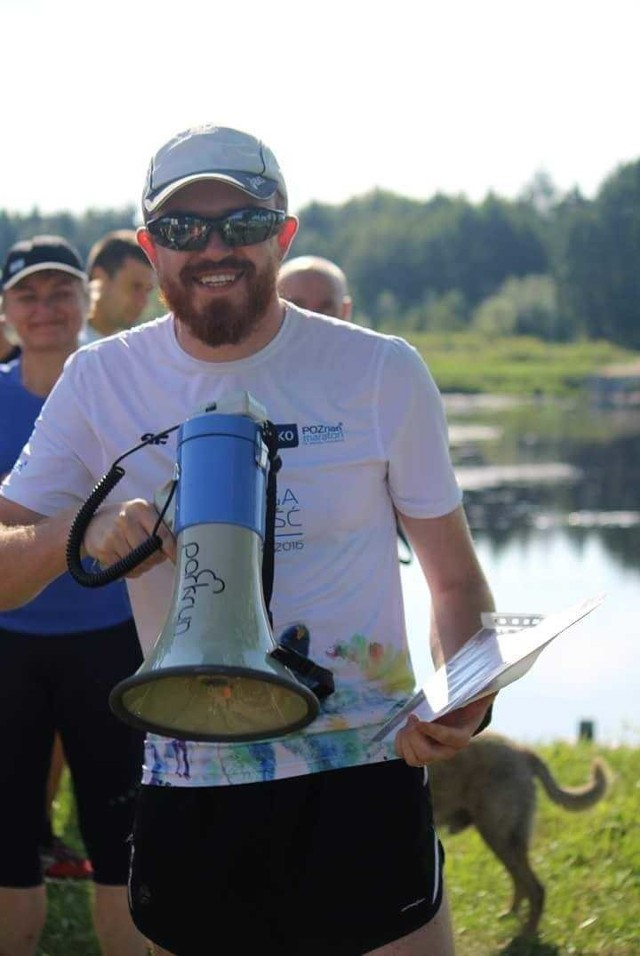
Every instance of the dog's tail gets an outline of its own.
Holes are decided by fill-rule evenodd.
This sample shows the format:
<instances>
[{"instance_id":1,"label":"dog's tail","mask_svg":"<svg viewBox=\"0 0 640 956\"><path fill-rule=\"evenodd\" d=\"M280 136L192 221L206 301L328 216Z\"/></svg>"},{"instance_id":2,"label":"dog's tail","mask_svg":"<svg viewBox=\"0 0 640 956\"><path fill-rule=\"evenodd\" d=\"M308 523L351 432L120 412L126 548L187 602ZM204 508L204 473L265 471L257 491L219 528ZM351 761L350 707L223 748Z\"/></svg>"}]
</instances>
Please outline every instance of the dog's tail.
<instances>
[{"instance_id":1,"label":"dog's tail","mask_svg":"<svg viewBox=\"0 0 640 956\"><path fill-rule=\"evenodd\" d=\"M548 767L540 757L532 751L527 751L527 757L532 772L540 781L551 800L569 810L581 810L591 807L601 799L608 789L611 776L605 763L599 758L595 758L592 765L590 778L586 784L580 787L572 788L566 788L560 787L552 775Z\"/></svg>"}]
</instances>

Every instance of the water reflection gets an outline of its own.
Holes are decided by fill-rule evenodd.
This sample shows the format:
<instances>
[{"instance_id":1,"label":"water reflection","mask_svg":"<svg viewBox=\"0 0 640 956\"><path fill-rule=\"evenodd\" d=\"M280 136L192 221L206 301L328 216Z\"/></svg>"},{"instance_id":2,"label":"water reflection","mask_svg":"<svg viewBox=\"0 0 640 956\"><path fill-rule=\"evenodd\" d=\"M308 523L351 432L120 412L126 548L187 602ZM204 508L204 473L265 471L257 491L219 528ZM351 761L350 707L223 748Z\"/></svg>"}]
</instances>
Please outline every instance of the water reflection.
<instances>
[{"instance_id":1,"label":"water reflection","mask_svg":"<svg viewBox=\"0 0 640 956\"><path fill-rule=\"evenodd\" d=\"M452 399L449 409L453 457L465 496L467 513L472 529L501 547L514 537L523 538L523 529L543 532L554 526L564 526L579 545L589 533L595 533L617 561L640 569L640 412L597 411L575 404L552 405L538 402L499 410L465 408ZM456 437L456 417L463 413L467 430L470 416L480 416L474 440Z\"/></svg>"},{"instance_id":2,"label":"water reflection","mask_svg":"<svg viewBox=\"0 0 640 956\"><path fill-rule=\"evenodd\" d=\"M502 398L495 406L488 397L473 404L458 397L447 399L454 464L465 493L465 506L476 544L500 610L549 613L604 590L608 594L604 604L589 619L553 642L522 681L502 693L494 726L512 736L533 741L560 737L575 738L579 719L595 719L598 740L640 743L640 712L633 684L640 669L638 602L640 570L640 413L595 411L579 404L511 403ZM426 646L428 596L416 567L402 569L410 637L418 674L425 676L431 669Z\"/></svg>"}]
</instances>

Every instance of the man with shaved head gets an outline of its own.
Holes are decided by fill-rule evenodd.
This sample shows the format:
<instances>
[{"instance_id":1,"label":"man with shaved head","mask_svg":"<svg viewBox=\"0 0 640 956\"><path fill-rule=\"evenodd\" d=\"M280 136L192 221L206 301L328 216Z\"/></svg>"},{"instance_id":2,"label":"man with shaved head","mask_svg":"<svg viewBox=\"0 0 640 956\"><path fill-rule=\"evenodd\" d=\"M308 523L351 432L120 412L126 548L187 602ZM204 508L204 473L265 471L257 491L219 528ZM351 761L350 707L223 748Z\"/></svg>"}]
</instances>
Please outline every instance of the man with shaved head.
<instances>
[{"instance_id":1,"label":"man with shaved head","mask_svg":"<svg viewBox=\"0 0 640 956\"><path fill-rule=\"evenodd\" d=\"M278 291L283 298L306 310L330 316L347 321L351 319L352 301L348 291L347 279L343 271L333 261L317 256L301 256L284 263L279 272Z\"/></svg>"}]
</instances>

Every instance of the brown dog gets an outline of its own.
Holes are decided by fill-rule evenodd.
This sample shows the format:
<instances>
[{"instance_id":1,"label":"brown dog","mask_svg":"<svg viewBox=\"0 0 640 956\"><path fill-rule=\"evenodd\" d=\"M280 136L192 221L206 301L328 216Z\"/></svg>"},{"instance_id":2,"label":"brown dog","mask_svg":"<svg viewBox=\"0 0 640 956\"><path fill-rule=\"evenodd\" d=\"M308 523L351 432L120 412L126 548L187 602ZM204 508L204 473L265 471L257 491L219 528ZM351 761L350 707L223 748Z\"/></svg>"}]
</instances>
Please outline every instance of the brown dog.
<instances>
[{"instance_id":1,"label":"brown dog","mask_svg":"<svg viewBox=\"0 0 640 956\"><path fill-rule=\"evenodd\" d=\"M601 759L594 760L589 782L581 788L562 788L556 783L547 766L533 751L492 733L485 733L473 739L468 747L450 760L432 764L429 769L436 827L448 827L453 834L473 825L509 872L514 886L513 902L509 914L516 914L524 898L529 902L528 918L523 925L523 933L535 935L543 911L545 890L531 868L528 852L534 817L536 795L534 777L540 781L551 800L569 810L580 810L593 806L607 791L609 775Z\"/></svg>"}]
</instances>

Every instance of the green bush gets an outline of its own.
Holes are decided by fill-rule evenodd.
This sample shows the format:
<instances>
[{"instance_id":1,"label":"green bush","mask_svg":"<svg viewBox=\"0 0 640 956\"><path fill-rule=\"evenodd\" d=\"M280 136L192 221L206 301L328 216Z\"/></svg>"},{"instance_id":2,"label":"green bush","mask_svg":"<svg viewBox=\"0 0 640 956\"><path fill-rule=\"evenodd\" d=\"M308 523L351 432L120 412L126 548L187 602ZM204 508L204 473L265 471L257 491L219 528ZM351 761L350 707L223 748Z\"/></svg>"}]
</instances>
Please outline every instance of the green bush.
<instances>
[{"instance_id":1,"label":"green bush","mask_svg":"<svg viewBox=\"0 0 640 956\"><path fill-rule=\"evenodd\" d=\"M441 391L472 393L493 392L526 395L568 395L584 388L587 378L606 365L616 362L637 361L640 355L602 341L586 341L567 343L550 343L530 337L515 336L496 338L476 333L416 333L406 336L425 359Z\"/></svg>"}]
</instances>

